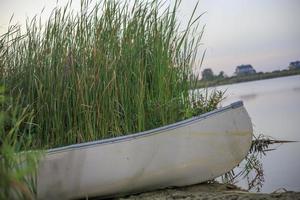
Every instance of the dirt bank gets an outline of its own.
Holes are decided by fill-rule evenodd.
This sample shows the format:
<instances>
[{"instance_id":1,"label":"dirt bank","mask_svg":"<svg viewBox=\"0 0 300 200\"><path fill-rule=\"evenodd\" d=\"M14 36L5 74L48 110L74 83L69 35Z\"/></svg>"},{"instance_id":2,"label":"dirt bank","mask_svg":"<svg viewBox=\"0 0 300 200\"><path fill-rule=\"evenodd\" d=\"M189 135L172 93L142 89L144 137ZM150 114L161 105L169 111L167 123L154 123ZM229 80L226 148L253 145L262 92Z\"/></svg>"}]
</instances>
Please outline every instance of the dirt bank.
<instances>
[{"instance_id":1,"label":"dirt bank","mask_svg":"<svg viewBox=\"0 0 300 200\"><path fill-rule=\"evenodd\" d=\"M212 183L207 183L203 184L200 184L186 187L167 189L150 192L135 195L127 196L129 197L118 198L118 200L135 200L139 199L148 200L170 200L174 199L197 200L214 200L218 199L235 200L276 200L300 200L300 192L284 191L286 192L276 192L268 194L260 193L251 193L241 189L233 185L226 184Z\"/></svg>"}]
</instances>

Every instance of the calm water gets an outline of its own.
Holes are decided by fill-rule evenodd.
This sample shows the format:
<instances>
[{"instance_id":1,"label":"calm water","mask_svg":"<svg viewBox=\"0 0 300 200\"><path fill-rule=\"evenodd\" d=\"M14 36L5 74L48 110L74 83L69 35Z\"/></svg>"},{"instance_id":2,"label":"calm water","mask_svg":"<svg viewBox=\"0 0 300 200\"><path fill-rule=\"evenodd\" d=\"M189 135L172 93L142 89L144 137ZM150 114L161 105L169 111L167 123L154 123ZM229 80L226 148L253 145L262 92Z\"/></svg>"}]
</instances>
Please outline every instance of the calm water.
<instances>
[{"instance_id":1,"label":"calm water","mask_svg":"<svg viewBox=\"0 0 300 200\"><path fill-rule=\"evenodd\" d=\"M269 136L275 139L284 140L291 140L300 141L300 75L292 76L280 78L257 81L235 84L217 87L217 89L227 90L226 95L227 97L223 103L224 106L229 104L237 100L242 100L252 120L255 135L262 134ZM269 148L276 148L276 150L267 152L266 156L264 156L259 160L262 162L264 171L264 182L260 192L272 192L280 188L284 188L288 190L300 191L300 142L294 143L287 143L280 145L273 145ZM245 187L245 183L241 181L237 184Z\"/></svg>"}]
</instances>

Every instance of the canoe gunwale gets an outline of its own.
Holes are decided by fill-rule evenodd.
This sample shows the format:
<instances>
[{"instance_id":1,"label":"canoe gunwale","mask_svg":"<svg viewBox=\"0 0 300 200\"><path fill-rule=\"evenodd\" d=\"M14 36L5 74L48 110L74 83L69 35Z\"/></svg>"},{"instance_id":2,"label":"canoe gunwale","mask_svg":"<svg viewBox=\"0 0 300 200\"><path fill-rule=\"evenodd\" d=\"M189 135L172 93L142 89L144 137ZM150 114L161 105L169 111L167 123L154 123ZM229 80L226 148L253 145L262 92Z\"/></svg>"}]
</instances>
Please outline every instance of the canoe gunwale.
<instances>
[{"instance_id":1,"label":"canoe gunwale","mask_svg":"<svg viewBox=\"0 0 300 200\"><path fill-rule=\"evenodd\" d=\"M111 138L99 140L88 142L76 144L50 149L47 150L47 154L53 154L65 151L69 151L72 150L89 148L98 145L103 145L115 143L122 142L139 138L147 136L149 136L171 130L181 127L196 123L204 119L206 119L222 112L223 112L238 108L243 106L243 102L241 101L237 101L227 106L208 112L191 118L167 125L157 128L137 133L130 134L113 138Z\"/></svg>"}]
</instances>

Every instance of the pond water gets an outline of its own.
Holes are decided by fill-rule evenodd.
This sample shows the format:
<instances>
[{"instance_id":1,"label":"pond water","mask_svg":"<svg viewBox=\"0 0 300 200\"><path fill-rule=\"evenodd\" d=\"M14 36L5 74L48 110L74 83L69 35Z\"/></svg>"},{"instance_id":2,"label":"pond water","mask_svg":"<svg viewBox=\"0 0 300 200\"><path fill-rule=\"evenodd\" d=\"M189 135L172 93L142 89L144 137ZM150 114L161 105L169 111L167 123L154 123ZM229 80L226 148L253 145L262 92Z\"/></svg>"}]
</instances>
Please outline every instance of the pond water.
<instances>
[{"instance_id":1,"label":"pond water","mask_svg":"<svg viewBox=\"0 0 300 200\"><path fill-rule=\"evenodd\" d=\"M225 96L227 96L222 105L227 105L237 100L242 100L252 120L255 135L263 134L279 140L285 140L300 141L300 75L278 78L228 85L220 86L216 89L226 90ZM272 145L268 147L274 151L267 151L265 156L259 157L263 170L263 178L264 180L260 189L261 192L272 192L280 188L283 188L287 190L300 191L300 142L295 142L291 143L286 143L279 145ZM246 182L245 180L241 180L236 184L246 189L247 189Z\"/></svg>"}]
</instances>

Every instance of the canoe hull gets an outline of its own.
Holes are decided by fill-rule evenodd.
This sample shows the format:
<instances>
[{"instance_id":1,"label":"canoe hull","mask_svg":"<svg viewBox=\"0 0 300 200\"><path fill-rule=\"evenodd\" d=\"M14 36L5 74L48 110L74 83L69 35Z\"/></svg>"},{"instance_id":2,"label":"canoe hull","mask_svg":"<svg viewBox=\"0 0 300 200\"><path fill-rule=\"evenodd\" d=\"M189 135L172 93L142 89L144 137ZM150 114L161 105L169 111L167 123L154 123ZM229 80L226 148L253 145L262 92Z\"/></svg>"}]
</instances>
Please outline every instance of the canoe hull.
<instances>
[{"instance_id":1,"label":"canoe hull","mask_svg":"<svg viewBox=\"0 0 300 200\"><path fill-rule=\"evenodd\" d=\"M38 199L52 199L56 198L65 199L96 196L113 196L175 186L183 186L203 182L217 177L231 170L246 156L250 147L252 138L252 126L251 121L242 103L232 105L223 109L168 126L134 135L88 143L50 150L40 163L37 182Z\"/></svg>"}]
</instances>

